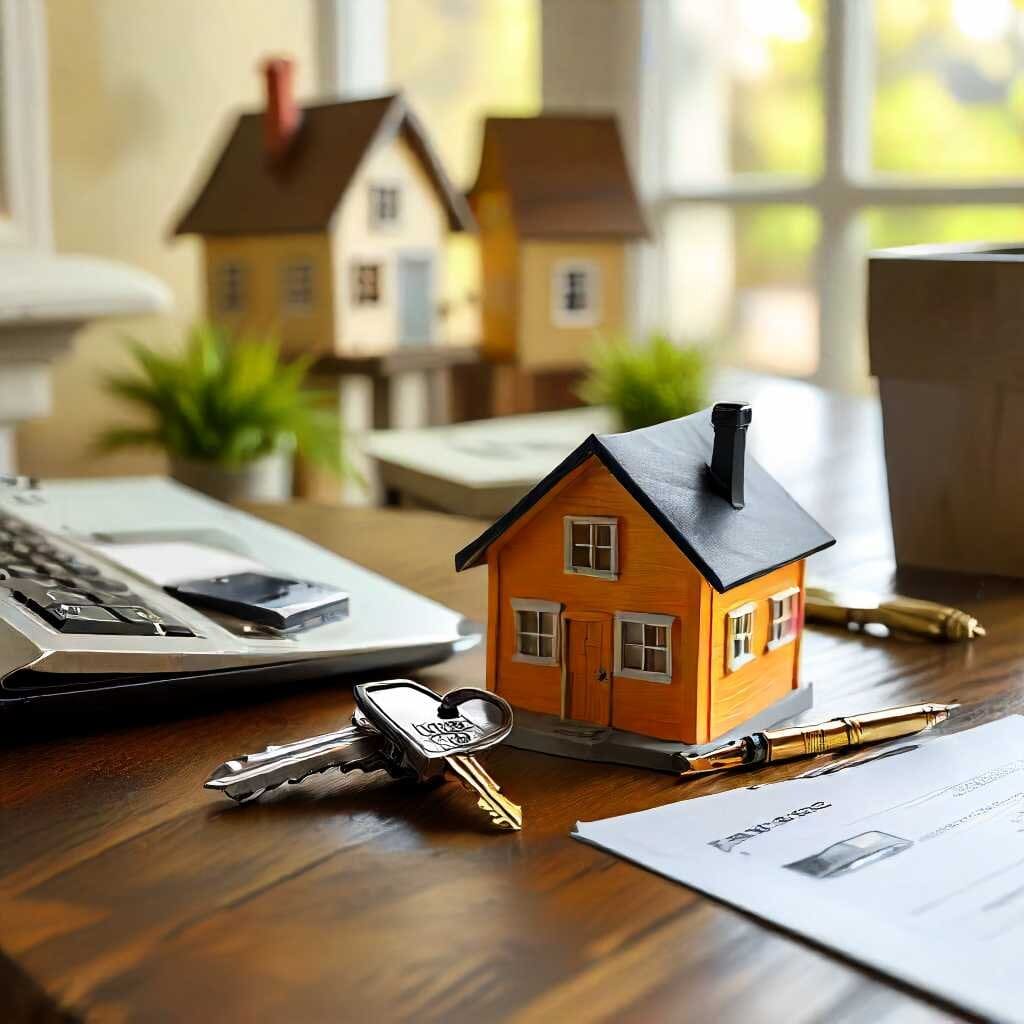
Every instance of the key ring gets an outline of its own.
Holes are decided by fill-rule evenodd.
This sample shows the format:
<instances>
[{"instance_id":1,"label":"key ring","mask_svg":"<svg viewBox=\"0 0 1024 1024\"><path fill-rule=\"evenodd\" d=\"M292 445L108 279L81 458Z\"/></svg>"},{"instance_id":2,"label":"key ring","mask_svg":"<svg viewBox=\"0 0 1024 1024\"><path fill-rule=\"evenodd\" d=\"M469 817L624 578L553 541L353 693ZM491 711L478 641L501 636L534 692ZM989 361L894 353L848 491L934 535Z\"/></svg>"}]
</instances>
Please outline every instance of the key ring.
<instances>
[{"instance_id":1,"label":"key ring","mask_svg":"<svg viewBox=\"0 0 1024 1024\"><path fill-rule=\"evenodd\" d=\"M510 728L513 721L513 712L511 707L505 699L496 694L489 691L468 687L454 690L442 697L437 710L437 716L441 719L452 719L459 716L458 708L461 704L474 700L478 700L492 704L500 709L502 716L501 728Z\"/></svg>"}]
</instances>

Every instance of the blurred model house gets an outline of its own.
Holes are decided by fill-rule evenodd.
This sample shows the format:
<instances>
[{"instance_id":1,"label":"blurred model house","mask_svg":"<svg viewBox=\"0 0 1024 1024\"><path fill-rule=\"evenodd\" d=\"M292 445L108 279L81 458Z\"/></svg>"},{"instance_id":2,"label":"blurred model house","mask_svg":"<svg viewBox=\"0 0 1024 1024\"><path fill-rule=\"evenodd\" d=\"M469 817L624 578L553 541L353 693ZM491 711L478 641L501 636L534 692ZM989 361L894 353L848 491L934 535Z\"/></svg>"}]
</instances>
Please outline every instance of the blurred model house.
<instances>
[{"instance_id":1,"label":"blurred model house","mask_svg":"<svg viewBox=\"0 0 1024 1024\"><path fill-rule=\"evenodd\" d=\"M486 120L480 168L468 197L480 229L483 281L482 317L483 325L482 353L495 367L492 373L494 412L521 412L561 405L585 360L585 352L597 333L612 335L625 329L627 323L625 269L627 244L648 236L614 116L548 115L526 118L491 117Z\"/></svg>"},{"instance_id":2,"label":"blurred model house","mask_svg":"<svg viewBox=\"0 0 1024 1024\"><path fill-rule=\"evenodd\" d=\"M426 348L447 340L442 300L443 248L448 232L472 229L473 221L466 202L447 177L421 125L400 95L298 106L292 90L293 69L289 60L266 61L266 109L241 114L193 203L175 227L175 233L202 236L209 317L232 328L246 327L277 332L288 352L363 359L355 368L374 373L366 358L383 357L403 347Z\"/></svg>"}]
</instances>

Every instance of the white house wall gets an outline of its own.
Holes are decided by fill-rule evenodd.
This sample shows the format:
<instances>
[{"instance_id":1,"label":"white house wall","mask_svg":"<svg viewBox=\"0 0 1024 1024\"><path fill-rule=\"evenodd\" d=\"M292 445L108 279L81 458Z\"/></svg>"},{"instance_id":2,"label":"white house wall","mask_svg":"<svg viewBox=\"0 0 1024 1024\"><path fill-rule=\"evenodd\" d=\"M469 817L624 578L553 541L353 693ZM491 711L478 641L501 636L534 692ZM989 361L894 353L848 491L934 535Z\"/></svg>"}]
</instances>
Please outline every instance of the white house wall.
<instances>
[{"instance_id":1,"label":"white house wall","mask_svg":"<svg viewBox=\"0 0 1024 1024\"><path fill-rule=\"evenodd\" d=\"M444 287L446 214L431 184L405 141L401 137L377 145L364 159L339 206L332 229L337 353L348 355L369 355L388 351L397 345L399 328L398 259L401 253L432 256L433 268L431 290L434 313L433 341L445 341L444 324L438 312ZM370 218L370 187L376 185L399 185L400 220L396 226L375 227ZM380 300L377 305L355 305L353 267L361 262L381 265Z\"/></svg>"}]
</instances>

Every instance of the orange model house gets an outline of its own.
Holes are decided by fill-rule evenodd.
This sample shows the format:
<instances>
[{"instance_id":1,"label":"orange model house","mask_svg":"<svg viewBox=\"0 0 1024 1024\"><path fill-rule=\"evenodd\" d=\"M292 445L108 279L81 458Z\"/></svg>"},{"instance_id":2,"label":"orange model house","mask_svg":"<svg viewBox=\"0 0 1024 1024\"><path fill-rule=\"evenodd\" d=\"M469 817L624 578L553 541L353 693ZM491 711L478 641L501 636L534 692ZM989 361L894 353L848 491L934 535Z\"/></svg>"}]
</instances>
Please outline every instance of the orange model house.
<instances>
[{"instance_id":1,"label":"orange model house","mask_svg":"<svg viewBox=\"0 0 1024 1024\"><path fill-rule=\"evenodd\" d=\"M614 336L627 328L625 269L627 245L647 237L647 229L631 177L616 120L612 115L546 114L535 117L490 117L486 119L478 177L467 195L479 226L482 270L482 354L492 364L495 412L526 412L559 405L586 360L587 351L597 335Z\"/></svg>"},{"instance_id":2,"label":"orange model house","mask_svg":"<svg viewBox=\"0 0 1024 1024\"><path fill-rule=\"evenodd\" d=\"M488 685L519 710L685 744L703 744L784 706L798 688L805 558L835 541L744 449L752 409L744 404L718 404L712 410L627 433L589 437L502 518L456 556L457 570L487 563L489 579ZM804 708L789 700L785 715Z\"/></svg>"}]
</instances>

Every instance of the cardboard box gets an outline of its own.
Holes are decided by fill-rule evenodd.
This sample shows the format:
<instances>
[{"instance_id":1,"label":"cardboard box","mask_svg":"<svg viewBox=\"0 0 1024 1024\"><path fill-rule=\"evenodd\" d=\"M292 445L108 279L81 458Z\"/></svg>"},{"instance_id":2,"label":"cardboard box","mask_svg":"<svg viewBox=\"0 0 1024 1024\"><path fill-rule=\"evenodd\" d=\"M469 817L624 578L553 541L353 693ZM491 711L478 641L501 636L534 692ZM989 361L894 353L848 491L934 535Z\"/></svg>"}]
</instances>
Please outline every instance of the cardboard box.
<instances>
[{"instance_id":1,"label":"cardboard box","mask_svg":"<svg viewBox=\"0 0 1024 1024\"><path fill-rule=\"evenodd\" d=\"M871 253L869 265L869 334L871 371L880 381L891 514L898 565L1024 577L1024 245L962 244L891 249Z\"/></svg>"}]
</instances>

